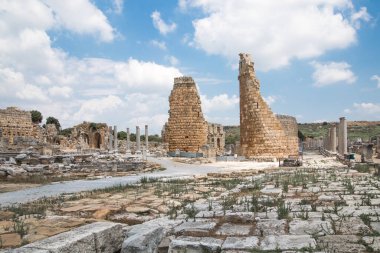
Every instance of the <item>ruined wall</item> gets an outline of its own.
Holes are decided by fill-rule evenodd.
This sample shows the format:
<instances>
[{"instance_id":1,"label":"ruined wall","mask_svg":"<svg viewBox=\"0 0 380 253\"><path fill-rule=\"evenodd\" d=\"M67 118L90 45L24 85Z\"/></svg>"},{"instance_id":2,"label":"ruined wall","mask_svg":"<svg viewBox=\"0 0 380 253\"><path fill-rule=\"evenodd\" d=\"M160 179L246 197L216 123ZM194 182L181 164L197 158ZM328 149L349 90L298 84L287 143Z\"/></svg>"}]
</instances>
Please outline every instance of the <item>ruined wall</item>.
<instances>
[{"instance_id":1,"label":"ruined wall","mask_svg":"<svg viewBox=\"0 0 380 253\"><path fill-rule=\"evenodd\" d=\"M215 149L216 155L222 155L224 154L225 140L225 135L222 124L208 123L208 129L207 144Z\"/></svg>"},{"instance_id":2,"label":"ruined wall","mask_svg":"<svg viewBox=\"0 0 380 253\"><path fill-rule=\"evenodd\" d=\"M267 158L285 158L291 155L298 155L298 146L291 145L292 142L288 137L284 128L281 123L272 112L260 94L260 83L256 78L253 64L249 54L240 54L239 71L240 95L240 151L242 155L248 158L258 159Z\"/></svg>"},{"instance_id":3,"label":"ruined wall","mask_svg":"<svg viewBox=\"0 0 380 253\"><path fill-rule=\"evenodd\" d=\"M62 149L75 149L79 148L84 149L102 149L104 150L108 148L108 140L109 136L107 124L103 123L96 123L84 122L80 124L75 126L74 126L70 136L67 138L60 138L59 143Z\"/></svg>"},{"instance_id":4,"label":"ruined wall","mask_svg":"<svg viewBox=\"0 0 380 253\"><path fill-rule=\"evenodd\" d=\"M34 137L33 132L33 125L30 112L21 110L15 107L9 107L5 109L0 109L0 127L2 130L2 137L9 139L11 145L14 137Z\"/></svg>"},{"instance_id":5,"label":"ruined wall","mask_svg":"<svg viewBox=\"0 0 380 253\"><path fill-rule=\"evenodd\" d=\"M294 154L298 154L299 145L298 130L298 124L296 118L292 116L286 115L278 115L277 113L276 117L280 122L284 130L287 137L288 145L288 149L291 150L298 151Z\"/></svg>"},{"instance_id":6,"label":"ruined wall","mask_svg":"<svg viewBox=\"0 0 380 253\"><path fill-rule=\"evenodd\" d=\"M198 152L202 146L207 143L207 123L205 122L201 108L201 101L195 83L191 77L179 77L174 79L174 86L169 98L170 107L167 128L165 132L165 139L169 145L169 151L176 151L177 149L188 152Z\"/></svg>"}]
</instances>

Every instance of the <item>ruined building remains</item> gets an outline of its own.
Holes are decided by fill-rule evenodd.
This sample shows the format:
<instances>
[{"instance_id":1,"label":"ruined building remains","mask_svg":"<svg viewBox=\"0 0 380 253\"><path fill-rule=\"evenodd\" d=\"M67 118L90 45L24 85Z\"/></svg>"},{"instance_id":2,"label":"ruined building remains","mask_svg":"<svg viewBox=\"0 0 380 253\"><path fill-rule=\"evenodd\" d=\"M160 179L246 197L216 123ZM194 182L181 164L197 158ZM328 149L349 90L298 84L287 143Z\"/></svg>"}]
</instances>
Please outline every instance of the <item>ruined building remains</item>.
<instances>
[{"instance_id":1,"label":"ruined building remains","mask_svg":"<svg viewBox=\"0 0 380 253\"><path fill-rule=\"evenodd\" d=\"M208 123L208 127L207 144L211 147L215 149L216 155L222 155L224 154L225 140L225 135L222 124Z\"/></svg>"},{"instance_id":2,"label":"ruined building remains","mask_svg":"<svg viewBox=\"0 0 380 253\"><path fill-rule=\"evenodd\" d=\"M70 136L61 139L59 145L60 143L61 148L66 149L75 149L79 147L83 150L86 149L107 149L108 145L109 135L108 128L107 124L103 123L96 123L84 122L80 124L75 126L74 126L71 132Z\"/></svg>"},{"instance_id":3,"label":"ruined building remains","mask_svg":"<svg viewBox=\"0 0 380 253\"><path fill-rule=\"evenodd\" d=\"M33 125L30 112L21 110L15 107L9 107L5 109L0 109L0 128L2 131L2 138L9 138L9 141L12 142L14 137L29 137L33 138L34 136Z\"/></svg>"},{"instance_id":4,"label":"ruined building remains","mask_svg":"<svg viewBox=\"0 0 380 253\"><path fill-rule=\"evenodd\" d=\"M195 83L191 77L178 77L174 79L174 86L169 98L170 109L169 112L169 117L165 133L165 139L169 146L169 151L173 152L177 150L194 153L199 152L200 148L207 143L207 124L203 116L201 108L201 101Z\"/></svg>"},{"instance_id":5,"label":"ruined building remains","mask_svg":"<svg viewBox=\"0 0 380 253\"><path fill-rule=\"evenodd\" d=\"M260 94L260 84L258 79L256 79L253 62L248 54L240 54L239 70L240 98L240 154L251 159L263 159L286 158L290 155L298 155L298 141L295 128L289 126L293 126L293 119L290 121L285 117L284 124L272 112Z\"/></svg>"}]
</instances>

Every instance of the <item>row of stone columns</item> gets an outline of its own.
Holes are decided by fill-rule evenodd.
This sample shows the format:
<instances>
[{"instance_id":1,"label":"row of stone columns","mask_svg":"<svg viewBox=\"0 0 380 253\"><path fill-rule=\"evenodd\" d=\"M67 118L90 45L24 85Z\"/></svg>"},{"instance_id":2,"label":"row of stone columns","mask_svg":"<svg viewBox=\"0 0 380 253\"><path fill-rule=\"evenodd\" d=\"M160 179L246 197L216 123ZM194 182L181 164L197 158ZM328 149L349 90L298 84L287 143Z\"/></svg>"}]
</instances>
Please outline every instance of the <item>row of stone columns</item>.
<instances>
[{"instance_id":1,"label":"row of stone columns","mask_svg":"<svg viewBox=\"0 0 380 253\"><path fill-rule=\"evenodd\" d=\"M118 150L117 125L116 127L115 125L113 131L111 125L109 128L109 150ZM136 154L141 154L140 134L140 127L136 125ZM131 149L130 140L130 130L128 127L126 130L127 136L126 154L130 154L131 152L130 147ZM145 147L147 154L148 152L149 143L148 136L148 125L145 125Z\"/></svg>"},{"instance_id":2,"label":"row of stone columns","mask_svg":"<svg viewBox=\"0 0 380 253\"><path fill-rule=\"evenodd\" d=\"M325 139L325 148L334 153L336 153L337 152L337 148L338 146L338 154L343 155L347 154L348 147L347 146L347 122L345 118L346 117L341 117L338 126L338 139L337 136L337 128L335 124L330 127L328 133L327 137Z\"/></svg>"}]
</instances>

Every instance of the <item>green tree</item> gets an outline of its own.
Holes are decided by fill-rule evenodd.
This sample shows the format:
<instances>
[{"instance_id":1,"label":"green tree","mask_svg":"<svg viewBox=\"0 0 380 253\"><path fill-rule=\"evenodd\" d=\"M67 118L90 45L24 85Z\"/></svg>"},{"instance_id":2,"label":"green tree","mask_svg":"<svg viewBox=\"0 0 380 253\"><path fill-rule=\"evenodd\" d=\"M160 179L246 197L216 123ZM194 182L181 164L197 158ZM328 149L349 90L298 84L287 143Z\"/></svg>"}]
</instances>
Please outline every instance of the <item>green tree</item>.
<instances>
[{"instance_id":1,"label":"green tree","mask_svg":"<svg viewBox=\"0 0 380 253\"><path fill-rule=\"evenodd\" d=\"M68 137L72 134L72 132L73 128L65 128L67 129L63 129L60 133L60 134L65 136Z\"/></svg>"},{"instance_id":2,"label":"green tree","mask_svg":"<svg viewBox=\"0 0 380 253\"><path fill-rule=\"evenodd\" d=\"M148 140L152 142L162 142L162 138L157 134L153 135L149 135L148 137ZM145 141L145 136L144 139Z\"/></svg>"},{"instance_id":3,"label":"green tree","mask_svg":"<svg viewBox=\"0 0 380 253\"><path fill-rule=\"evenodd\" d=\"M127 133L124 131L120 131L119 133L118 131L117 137L119 140L123 140L127 139Z\"/></svg>"},{"instance_id":4,"label":"green tree","mask_svg":"<svg viewBox=\"0 0 380 253\"><path fill-rule=\"evenodd\" d=\"M50 116L50 118L49 116L46 120L46 124L55 124L55 125L58 131L61 127L61 126L58 119L55 118Z\"/></svg>"},{"instance_id":5,"label":"green tree","mask_svg":"<svg viewBox=\"0 0 380 253\"><path fill-rule=\"evenodd\" d=\"M34 123L38 123L38 124L42 122L43 118L42 114L40 114L42 113L36 110L32 110L31 113L32 122Z\"/></svg>"}]
</instances>

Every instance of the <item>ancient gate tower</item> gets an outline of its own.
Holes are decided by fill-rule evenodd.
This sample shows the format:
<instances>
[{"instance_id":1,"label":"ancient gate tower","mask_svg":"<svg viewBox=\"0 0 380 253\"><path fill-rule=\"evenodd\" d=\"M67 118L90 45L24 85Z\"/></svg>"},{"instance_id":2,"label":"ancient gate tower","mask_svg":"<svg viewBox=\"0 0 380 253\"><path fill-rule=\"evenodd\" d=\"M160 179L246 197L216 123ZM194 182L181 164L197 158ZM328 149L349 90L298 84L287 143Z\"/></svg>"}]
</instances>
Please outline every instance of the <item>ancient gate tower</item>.
<instances>
[{"instance_id":1,"label":"ancient gate tower","mask_svg":"<svg viewBox=\"0 0 380 253\"><path fill-rule=\"evenodd\" d=\"M249 54L240 54L239 70L240 96L240 154L248 158L259 159L285 158L291 155L298 155L298 150L297 141L294 141L294 137L289 138L286 134L285 130L281 123L272 112L260 94L260 84L255 75L254 67Z\"/></svg>"},{"instance_id":2,"label":"ancient gate tower","mask_svg":"<svg viewBox=\"0 0 380 253\"><path fill-rule=\"evenodd\" d=\"M198 152L201 147L207 143L207 124L203 116L200 98L195 83L191 77L178 77L174 79L174 86L169 98L170 107L169 116L165 137L169 145L169 151L176 151L177 149L188 152Z\"/></svg>"}]
</instances>

